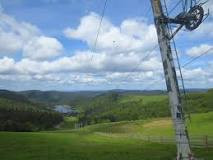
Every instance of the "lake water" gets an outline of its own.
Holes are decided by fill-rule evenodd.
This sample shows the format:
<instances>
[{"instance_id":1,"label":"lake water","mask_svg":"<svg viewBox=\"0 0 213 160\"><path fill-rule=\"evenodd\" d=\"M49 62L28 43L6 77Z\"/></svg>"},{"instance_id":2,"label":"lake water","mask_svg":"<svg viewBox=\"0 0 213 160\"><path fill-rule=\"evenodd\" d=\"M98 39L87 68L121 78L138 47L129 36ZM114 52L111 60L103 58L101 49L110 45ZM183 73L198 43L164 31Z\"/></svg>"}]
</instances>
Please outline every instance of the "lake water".
<instances>
[{"instance_id":1,"label":"lake water","mask_svg":"<svg viewBox=\"0 0 213 160\"><path fill-rule=\"evenodd\" d=\"M61 113L69 113L76 112L72 109L74 108L68 105L57 105L53 108L56 108L54 110Z\"/></svg>"}]
</instances>

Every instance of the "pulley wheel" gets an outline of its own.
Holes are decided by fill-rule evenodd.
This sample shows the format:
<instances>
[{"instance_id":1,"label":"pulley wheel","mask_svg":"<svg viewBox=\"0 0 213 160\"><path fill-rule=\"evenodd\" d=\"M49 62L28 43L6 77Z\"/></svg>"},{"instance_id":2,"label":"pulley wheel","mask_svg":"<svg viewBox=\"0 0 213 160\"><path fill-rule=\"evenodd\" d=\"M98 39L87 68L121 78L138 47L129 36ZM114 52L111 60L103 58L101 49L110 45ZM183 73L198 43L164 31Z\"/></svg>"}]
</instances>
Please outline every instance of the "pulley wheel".
<instances>
[{"instance_id":1,"label":"pulley wheel","mask_svg":"<svg viewBox=\"0 0 213 160\"><path fill-rule=\"evenodd\" d=\"M186 28L187 29L191 31L199 27L200 24L202 23L204 15L204 10L201 6L197 5L193 7L192 7L187 14L186 18L187 18L185 26Z\"/></svg>"}]
</instances>

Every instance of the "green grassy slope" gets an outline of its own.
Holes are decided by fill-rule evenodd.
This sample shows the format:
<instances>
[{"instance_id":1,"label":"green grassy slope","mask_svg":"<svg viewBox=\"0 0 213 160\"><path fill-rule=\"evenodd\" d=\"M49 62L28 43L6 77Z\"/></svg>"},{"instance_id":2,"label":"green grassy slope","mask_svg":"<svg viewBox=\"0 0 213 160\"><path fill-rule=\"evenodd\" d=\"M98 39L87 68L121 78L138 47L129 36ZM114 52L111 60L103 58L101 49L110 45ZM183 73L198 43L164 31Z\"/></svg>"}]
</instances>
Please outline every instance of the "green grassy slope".
<instances>
[{"instance_id":1,"label":"green grassy slope","mask_svg":"<svg viewBox=\"0 0 213 160\"><path fill-rule=\"evenodd\" d=\"M172 136L174 135L170 118L163 117L170 114L167 102L167 97L163 95L159 95L155 96L151 95L129 94L119 95L108 94L96 97L89 101L89 106L78 106L85 112L86 118L92 117L91 121L103 122L106 120L114 120L118 121L125 120L130 120L126 121L111 123L105 123L88 126L81 129L71 130L76 119L70 118L66 118L64 123L60 126L65 130L61 130L46 132L20 133L0 132L0 159L3 160L85 160L169 160L174 159L176 152L175 144L163 144L147 142L134 135L149 136ZM203 135L213 136L213 112L208 112L213 110L213 91L209 91L208 93L194 93L189 95L188 108L189 106L190 111L196 113L192 115L191 123L188 122L190 136L205 136ZM209 148L208 150L204 149L193 149L196 157L208 160L213 160L213 149ZM142 119L144 120L130 121L133 119ZM197 112L202 112L201 114L197 114ZM157 118L149 118L151 117L159 117ZM13 106L12 101L10 106ZM2 101L3 104L7 102Z\"/></svg>"},{"instance_id":2,"label":"green grassy slope","mask_svg":"<svg viewBox=\"0 0 213 160\"><path fill-rule=\"evenodd\" d=\"M81 129L49 132L21 133L0 132L0 159L5 160L49 160L47 159L56 160L169 160L174 159L176 152L175 144L163 144L147 142L136 138L131 134L136 134L140 133L142 135L166 135L170 136L172 133L171 123L168 118L161 118L159 119L155 119L143 121L121 122L101 124L86 127ZM192 115L192 121L190 131L192 134L201 135L205 134L212 135L213 125L212 121L213 113L198 114ZM207 160L212 160L213 156L213 148L207 149L193 149L193 151L197 157ZM73 119L67 119L67 123L65 128L69 126L68 123L72 123ZM199 131L201 123L204 127ZM122 134L129 134L129 136L122 136ZM120 136L112 136L118 134ZM109 136L105 133L110 133Z\"/></svg>"},{"instance_id":3,"label":"green grassy slope","mask_svg":"<svg viewBox=\"0 0 213 160\"><path fill-rule=\"evenodd\" d=\"M140 134L146 136L173 136L174 134L172 123L171 119L166 117L167 118L158 118L145 120L131 121L127 121L111 123L106 123L93 125L83 128L83 130L85 130L93 132L98 132L114 134ZM203 135L213 136L213 111L208 113L192 114L191 119L191 121L187 120L187 124L190 136L205 136Z\"/></svg>"},{"instance_id":4,"label":"green grassy slope","mask_svg":"<svg viewBox=\"0 0 213 160\"><path fill-rule=\"evenodd\" d=\"M0 133L0 159L5 160L66 160L140 160L164 160L173 158L175 155L175 147L172 145L163 145L141 142L143 141L138 142L138 141L126 138L111 138L98 135L94 134L76 133ZM204 154L205 151L199 150L199 154ZM209 153L205 156L212 156Z\"/></svg>"}]
</instances>

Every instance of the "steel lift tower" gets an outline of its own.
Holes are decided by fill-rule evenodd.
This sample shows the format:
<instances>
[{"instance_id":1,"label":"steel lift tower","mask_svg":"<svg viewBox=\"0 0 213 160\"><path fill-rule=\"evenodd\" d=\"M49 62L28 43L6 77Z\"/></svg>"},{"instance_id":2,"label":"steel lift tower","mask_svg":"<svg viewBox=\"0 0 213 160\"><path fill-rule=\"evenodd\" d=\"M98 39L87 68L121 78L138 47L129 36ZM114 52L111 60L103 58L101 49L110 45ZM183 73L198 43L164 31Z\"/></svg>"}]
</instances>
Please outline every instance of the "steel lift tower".
<instances>
[{"instance_id":1,"label":"steel lift tower","mask_svg":"<svg viewBox=\"0 0 213 160\"><path fill-rule=\"evenodd\" d=\"M185 26L187 30L191 31L199 27L199 26L207 16L205 14L202 5L204 4L196 4L192 5L192 1L194 2L196 1L191 0L191 5L189 9L182 12L174 18L167 17L167 15L164 15L162 5L160 0L150 0L152 5L154 19L158 37L158 41L160 49L163 64L164 72L171 109L171 113L175 131L176 142L177 146L177 160L195 160L191 150L189 138L187 130L185 123L185 119L183 111L183 107L181 101L181 97L177 78L175 66L173 59L170 41L181 28ZM172 33L171 34L169 29L168 24L172 24L178 25L177 30ZM185 3L188 3L190 1L185 0Z\"/></svg>"}]
</instances>

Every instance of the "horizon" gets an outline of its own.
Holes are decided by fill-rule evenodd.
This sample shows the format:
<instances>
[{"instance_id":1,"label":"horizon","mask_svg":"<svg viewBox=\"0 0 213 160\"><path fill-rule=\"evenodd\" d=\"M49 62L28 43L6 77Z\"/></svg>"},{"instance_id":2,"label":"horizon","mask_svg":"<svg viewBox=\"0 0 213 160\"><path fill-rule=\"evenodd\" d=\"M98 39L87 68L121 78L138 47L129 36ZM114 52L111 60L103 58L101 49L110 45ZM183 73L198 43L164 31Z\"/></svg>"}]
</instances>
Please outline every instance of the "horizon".
<instances>
[{"instance_id":1,"label":"horizon","mask_svg":"<svg viewBox=\"0 0 213 160\"><path fill-rule=\"evenodd\" d=\"M68 93L75 92L103 92L118 91L137 91L141 92L139 91L145 92L158 91L162 91L167 92L167 90L165 89L159 89L145 90L129 89L114 89L98 90L30 90L32 89L26 90L14 90L2 89L1 87L0 91L4 91L17 92L23 92L32 91L47 92L70 92ZM184 91L195 90L204 90L209 91L207 90L212 90L213 88L188 88ZM184 89L180 89L181 92Z\"/></svg>"}]
</instances>

